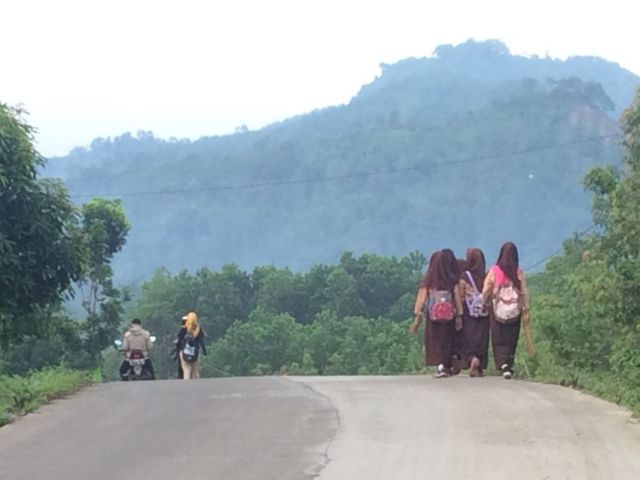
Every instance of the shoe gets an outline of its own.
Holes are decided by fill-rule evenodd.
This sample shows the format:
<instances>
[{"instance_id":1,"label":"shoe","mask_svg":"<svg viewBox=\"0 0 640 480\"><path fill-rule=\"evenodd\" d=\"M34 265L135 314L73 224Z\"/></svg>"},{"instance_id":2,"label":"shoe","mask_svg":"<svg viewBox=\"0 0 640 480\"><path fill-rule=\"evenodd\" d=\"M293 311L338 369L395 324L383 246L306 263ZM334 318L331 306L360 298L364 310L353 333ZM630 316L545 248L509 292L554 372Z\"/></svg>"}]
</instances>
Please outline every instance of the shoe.
<instances>
[{"instance_id":1,"label":"shoe","mask_svg":"<svg viewBox=\"0 0 640 480\"><path fill-rule=\"evenodd\" d=\"M480 361L478 357L474 357L471 361L470 366L469 376L473 378L481 376L480 367Z\"/></svg>"},{"instance_id":2,"label":"shoe","mask_svg":"<svg viewBox=\"0 0 640 480\"><path fill-rule=\"evenodd\" d=\"M443 364L439 364L441 365L438 365L436 375L435 373L435 378L445 378L449 376L449 375L446 369Z\"/></svg>"},{"instance_id":3,"label":"shoe","mask_svg":"<svg viewBox=\"0 0 640 480\"><path fill-rule=\"evenodd\" d=\"M511 369L508 364L503 364L501 368L503 378L506 379L510 379L513 377L513 373Z\"/></svg>"}]
</instances>

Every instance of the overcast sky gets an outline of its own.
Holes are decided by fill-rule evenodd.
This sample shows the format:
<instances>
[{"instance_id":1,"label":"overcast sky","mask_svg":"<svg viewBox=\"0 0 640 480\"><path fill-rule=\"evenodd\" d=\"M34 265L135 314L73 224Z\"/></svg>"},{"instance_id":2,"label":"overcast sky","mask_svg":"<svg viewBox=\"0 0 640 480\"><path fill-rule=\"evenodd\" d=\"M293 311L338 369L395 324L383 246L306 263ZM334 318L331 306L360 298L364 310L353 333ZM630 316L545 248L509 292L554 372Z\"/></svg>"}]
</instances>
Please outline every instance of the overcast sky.
<instances>
[{"instance_id":1,"label":"overcast sky","mask_svg":"<svg viewBox=\"0 0 640 480\"><path fill-rule=\"evenodd\" d=\"M379 63L391 63L410 56L427 57L438 44L497 38L504 41L513 53L548 55L559 58L575 55L598 55L640 74L638 8L629 0L567 2L542 0L353 1L257 0L209 1L85 0L0 0L2 69L0 73L0 102L24 105L30 113L29 121L39 129L38 142L42 154L62 155L75 146L88 144L95 137L115 136L126 131L151 130L160 137L197 138L204 135L229 133L244 123L251 129L320 107L347 102L363 84L371 82L379 72Z\"/></svg>"}]
</instances>

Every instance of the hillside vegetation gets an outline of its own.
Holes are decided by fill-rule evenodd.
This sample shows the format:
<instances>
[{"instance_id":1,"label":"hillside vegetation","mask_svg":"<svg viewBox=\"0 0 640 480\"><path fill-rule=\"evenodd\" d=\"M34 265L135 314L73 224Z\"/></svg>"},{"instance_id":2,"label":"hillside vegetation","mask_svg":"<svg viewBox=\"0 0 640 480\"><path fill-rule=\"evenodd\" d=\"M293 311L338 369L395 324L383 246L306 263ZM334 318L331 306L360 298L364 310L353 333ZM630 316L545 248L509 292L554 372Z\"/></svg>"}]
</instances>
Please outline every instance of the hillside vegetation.
<instances>
[{"instance_id":1,"label":"hillside vegetation","mask_svg":"<svg viewBox=\"0 0 640 480\"><path fill-rule=\"evenodd\" d=\"M140 282L161 265L172 271L220 266L231 261L246 269L270 263L300 271L318 263L336 262L343 251L401 256L416 250L427 251L448 246L460 251L472 243L491 251L506 238L520 244L525 263L536 262L554 250L572 232L590 226L588 199L579 181L592 165L620 163L617 114L630 100L639 78L614 64L595 58L572 58L566 61L513 56L501 42L470 43L438 47L431 58L406 60L381 67L381 75L345 105L315 111L254 131L239 129L236 135L203 138L197 141L161 140L149 133L94 140L89 148L77 148L66 157L53 159L49 171L65 178L72 194L79 201L97 194L121 196L132 227L126 248L115 262L117 279Z\"/></svg>"}]
</instances>

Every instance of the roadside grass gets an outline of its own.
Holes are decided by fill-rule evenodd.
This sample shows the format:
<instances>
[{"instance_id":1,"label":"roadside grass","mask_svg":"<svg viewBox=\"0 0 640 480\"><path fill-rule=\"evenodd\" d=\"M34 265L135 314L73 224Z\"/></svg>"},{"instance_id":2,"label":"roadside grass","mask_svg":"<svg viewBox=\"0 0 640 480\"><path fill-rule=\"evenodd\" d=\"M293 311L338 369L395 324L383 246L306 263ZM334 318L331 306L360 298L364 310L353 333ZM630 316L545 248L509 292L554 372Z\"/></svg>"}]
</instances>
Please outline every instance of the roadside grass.
<instances>
[{"instance_id":1,"label":"roadside grass","mask_svg":"<svg viewBox=\"0 0 640 480\"><path fill-rule=\"evenodd\" d=\"M31 373L25 377L13 376L0 376L0 427L10 422L17 416L25 415L36 410L42 405L52 400L66 396L89 384L101 381L100 373L75 370L64 367L54 367Z\"/></svg>"},{"instance_id":2,"label":"roadside grass","mask_svg":"<svg viewBox=\"0 0 640 480\"><path fill-rule=\"evenodd\" d=\"M530 355L519 351L516 360L516 370L520 378L536 382L559 385L588 393L605 400L627 407L632 411L635 418L640 417L640 385L634 379L614 371L590 370L578 368L571 368L559 364L543 342L535 355Z\"/></svg>"}]
</instances>

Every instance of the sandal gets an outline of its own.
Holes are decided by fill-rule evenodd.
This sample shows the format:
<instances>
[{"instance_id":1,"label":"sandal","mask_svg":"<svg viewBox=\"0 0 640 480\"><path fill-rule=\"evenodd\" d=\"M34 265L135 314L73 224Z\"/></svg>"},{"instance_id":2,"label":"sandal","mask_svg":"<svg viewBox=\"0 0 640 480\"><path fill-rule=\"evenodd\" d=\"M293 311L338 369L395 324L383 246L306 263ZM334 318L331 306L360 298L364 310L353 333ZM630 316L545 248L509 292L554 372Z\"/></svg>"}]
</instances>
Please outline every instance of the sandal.
<instances>
[{"instance_id":1,"label":"sandal","mask_svg":"<svg viewBox=\"0 0 640 480\"><path fill-rule=\"evenodd\" d=\"M480 366L480 361L478 357L474 357L471 361L470 366L469 376L472 378L482 376Z\"/></svg>"}]
</instances>

